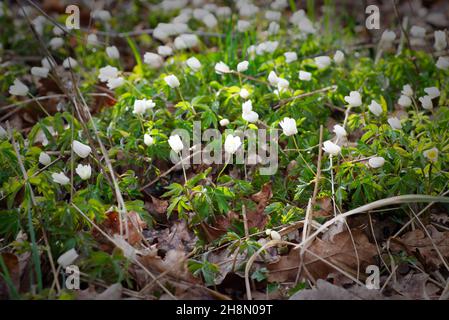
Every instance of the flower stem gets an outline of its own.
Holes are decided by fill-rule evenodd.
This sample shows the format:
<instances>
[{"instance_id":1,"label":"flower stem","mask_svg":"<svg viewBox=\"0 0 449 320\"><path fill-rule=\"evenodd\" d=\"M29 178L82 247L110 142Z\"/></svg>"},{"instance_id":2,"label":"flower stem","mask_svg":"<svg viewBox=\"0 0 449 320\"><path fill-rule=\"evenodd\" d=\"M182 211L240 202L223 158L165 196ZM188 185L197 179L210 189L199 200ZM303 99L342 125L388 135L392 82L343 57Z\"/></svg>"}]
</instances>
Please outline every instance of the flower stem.
<instances>
[{"instance_id":1,"label":"flower stem","mask_svg":"<svg viewBox=\"0 0 449 320\"><path fill-rule=\"evenodd\" d=\"M179 93L180 98L185 105L186 103L184 99L180 89L179 90L179 86L177 89L178 95ZM196 112L193 106L189 104L191 109L194 115L195 113L196 115Z\"/></svg>"},{"instance_id":2,"label":"flower stem","mask_svg":"<svg viewBox=\"0 0 449 320\"><path fill-rule=\"evenodd\" d=\"M330 160L330 165L331 181L332 199L334 215L335 216L337 215L336 211L335 196L334 178L333 169L333 157L331 154L329 158Z\"/></svg>"},{"instance_id":3,"label":"flower stem","mask_svg":"<svg viewBox=\"0 0 449 320\"><path fill-rule=\"evenodd\" d=\"M38 105L43 112L49 117L50 115L48 112L39 101L40 100L36 99L36 97L30 93L27 94L38 104Z\"/></svg>"},{"instance_id":4,"label":"flower stem","mask_svg":"<svg viewBox=\"0 0 449 320\"><path fill-rule=\"evenodd\" d=\"M187 177L185 168L184 163L184 159L181 157L180 156L181 162L181 166L182 168L185 181L185 185L187 182Z\"/></svg>"},{"instance_id":5,"label":"flower stem","mask_svg":"<svg viewBox=\"0 0 449 320\"><path fill-rule=\"evenodd\" d=\"M145 130L143 122L142 117L141 115L138 115L138 119L139 119L142 131L142 134L145 134Z\"/></svg>"},{"instance_id":6,"label":"flower stem","mask_svg":"<svg viewBox=\"0 0 449 320\"><path fill-rule=\"evenodd\" d=\"M131 86L131 88L135 90L141 95L143 95L143 94L131 81L127 80L125 80L126 83Z\"/></svg>"},{"instance_id":7,"label":"flower stem","mask_svg":"<svg viewBox=\"0 0 449 320\"><path fill-rule=\"evenodd\" d=\"M223 173L227 166L229 162L230 161L226 161L225 164L222 169L218 175L216 181L217 179L217 182L220 177L222 173ZM232 155L231 156L232 158Z\"/></svg>"},{"instance_id":8,"label":"flower stem","mask_svg":"<svg viewBox=\"0 0 449 320\"><path fill-rule=\"evenodd\" d=\"M315 175L315 174L314 170L313 170L305 159L300 151L300 149L295 138L295 136L292 137L294 142L295 147L297 150L299 155L302 160L306 165L311 172Z\"/></svg>"}]
</instances>

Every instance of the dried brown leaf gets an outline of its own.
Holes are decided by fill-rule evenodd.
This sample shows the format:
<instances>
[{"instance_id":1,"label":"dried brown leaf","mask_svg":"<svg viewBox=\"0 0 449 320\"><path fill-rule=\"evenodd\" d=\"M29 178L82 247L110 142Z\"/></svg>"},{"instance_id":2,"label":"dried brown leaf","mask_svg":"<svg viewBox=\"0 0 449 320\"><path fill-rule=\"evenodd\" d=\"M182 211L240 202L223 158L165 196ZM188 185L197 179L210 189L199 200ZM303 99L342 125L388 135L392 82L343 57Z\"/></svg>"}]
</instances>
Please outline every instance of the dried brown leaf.
<instances>
[{"instance_id":1,"label":"dried brown leaf","mask_svg":"<svg viewBox=\"0 0 449 320\"><path fill-rule=\"evenodd\" d=\"M166 214L169 204L168 200L161 200L155 197L151 196L152 203L148 202L147 201L146 206L147 208L150 213L154 213L159 216L164 215Z\"/></svg>"},{"instance_id":2,"label":"dried brown leaf","mask_svg":"<svg viewBox=\"0 0 449 320\"><path fill-rule=\"evenodd\" d=\"M248 222L248 227L251 228L255 227L260 230L263 230L268 220L268 216L264 213L265 209L273 195L272 190L272 183L267 183L263 185L261 190L257 193L251 196L251 198L256 204L256 210L248 211L246 215Z\"/></svg>"},{"instance_id":3,"label":"dried brown leaf","mask_svg":"<svg viewBox=\"0 0 449 320\"><path fill-rule=\"evenodd\" d=\"M331 215L333 210L332 202L330 197L323 197L325 198L318 199L315 204L315 205L319 206L319 209L313 211L313 217L327 217Z\"/></svg>"},{"instance_id":4,"label":"dried brown leaf","mask_svg":"<svg viewBox=\"0 0 449 320\"><path fill-rule=\"evenodd\" d=\"M437 286L430 282L428 282L429 278L429 275L424 273L410 273L403 277L402 277L396 282L392 286L394 289L408 299L421 299L419 300L437 298L436 293L440 290Z\"/></svg>"},{"instance_id":5,"label":"dried brown leaf","mask_svg":"<svg viewBox=\"0 0 449 320\"><path fill-rule=\"evenodd\" d=\"M199 279L193 277L193 276L188 269L187 264L187 257L185 252L177 250L171 250L166 253L165 257L162 258L161 256L157 255L157 251L153 250L140 258L141 263L149 269L154 270L160 273L165 273L171 276L176 279L180 279L186 281L190 283L199 283ZM147 279L143 283L148 283L152 279L145 275Z\"/></svg>"},{"instance_id":6,"label":"dried brown leaf","mask_svg":"<svg viewBox=\"0 0 449 320\"><path fill-rule=\"evenodd\" d=\"M127 217L127 222L128 236L123 238L131 245L139 244L142 239L142 230L146 227L146 223L141 219L138 213L134 211L129 211ZM106 218L99 226L104 232L112 236L116 234L120 234L120 226L119 215L115 210L110 212L106 213ZM98 229L93 229L92 233L95 239L100 242L100 243L104 251L110 251L113 249L113 245L108 241L105 238ZM123 226L123 231L125 234L125 226Z\"/></svg>"},{"instance_id":7,"label":"dried brown leaf","mask_svg":"<svg viewBox=\"0 0 449 320\"><path fill-rule=\"evenodd\" d=\"M362 271L368 265L374 263L373 259L377 252L376 247L369 242L365 234L358 230L353 230L352 234L357 252L356 252L349 232L347 231L337 234L332 241L327 241L317 238L307 249L332 264L347 272L355 274L358 266ZM295 281L300 263L300 250L291 250L287 256L282 256L278 262L268 265L269 274L268 279L271 282L276 282ZM319 259L306 251L304 255L304 265L312 276L316 279L326 279L332 273L336 271L335 268Z\"/></svg>"},{"instance_id":8,"label":"dried brown leaf","mask_svg":"<svg viewBox=\"0 0 449 320\"><path fill-rule=\"evenodd\" d=\"M392 244L392 249L395 250L406 249L409 253L417 255L417 258L421 260L424 264L433 268L439 268L443 263L442 259L439 256L433 244L438 248L440 252L446 260L449 258L449 232L440 232L432 225L428 225L427 230L431 237L431 239L420 229L413 230L403 235L400 239L399 244L394 242Z\"/></svg>"},{"instance_id":9,"label":"dried brown leaf","mask_svg":"<svg viewBox=\"0 0 449 320\"><path fill-rule=\"evenodd\" d=\"M387 299L377 290L371 290L361 286L355 286L349 289L345 289L345 288L334 285L326 281L319 279L317 282L316 287L311 289L302 290L293 295L289 300L382 300Z\"/></svg>"}]
</instances>

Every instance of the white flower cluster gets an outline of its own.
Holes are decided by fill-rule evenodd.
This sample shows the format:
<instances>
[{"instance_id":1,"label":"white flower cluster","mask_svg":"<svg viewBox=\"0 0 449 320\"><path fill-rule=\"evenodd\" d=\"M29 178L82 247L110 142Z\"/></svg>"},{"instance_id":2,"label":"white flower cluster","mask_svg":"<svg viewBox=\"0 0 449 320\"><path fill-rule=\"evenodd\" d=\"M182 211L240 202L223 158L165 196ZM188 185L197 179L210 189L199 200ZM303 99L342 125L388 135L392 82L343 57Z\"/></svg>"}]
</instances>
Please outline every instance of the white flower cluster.
<instances>
[{"instance_id":1,"label":"white flower cluster","mask_svg":"<svg viewBox=\"0 0 449 320\"><path fill-rule=\"evenodd\" d=\"M101 82L106 82L108 87L108 88L112 90L121 86L124 85L125 81L124 77L119 76L119 72L117 68L109 65L108 66L100 68L98 78L99 78Z\"/></svg>"},{"instance_id":2,"label":"white flower cluster","mask_svg":"<svg viewBox=\"0 0 449 320\"><path fill-rule=\"evenodd\" d=\"M291 16L289 21L296 26L303 35L314 34L318 31L311 21L307 16L304 10L300 10L296 12Z\"/></svg>"},{"instance_id":3,"label":"white flower cluster","mask_svg":"<svg viewBox=\"0 0 449 320\"><path fill-rule=\"evenodd\" d=\"M91 147L80 142L75 139L72 144L72 149L75 154L77 154L80 158L84 159L88 157L92 151ZM79 163L75 170L75 171L79 177L83 180L88 180L91 176L92 172L92 168L89 164L85 165ZM61 185L65 185L69 184L71 180L62 172L56 172L51 175L54 182ZM51 161L50 157L47 153L43 152L39 156L39 162L46 166L50 165Z\"/></svg>"}]
</instances>

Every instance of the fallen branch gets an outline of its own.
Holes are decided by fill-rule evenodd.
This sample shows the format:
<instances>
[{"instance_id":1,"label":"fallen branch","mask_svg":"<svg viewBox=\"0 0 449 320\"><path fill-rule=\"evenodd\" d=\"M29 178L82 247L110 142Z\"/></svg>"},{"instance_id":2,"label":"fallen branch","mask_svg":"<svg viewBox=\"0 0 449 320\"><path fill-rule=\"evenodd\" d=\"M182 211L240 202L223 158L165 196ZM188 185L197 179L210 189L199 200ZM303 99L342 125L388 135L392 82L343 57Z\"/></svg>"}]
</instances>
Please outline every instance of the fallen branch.
<instances>
[{"instance_id":1,"label":"fallen branch","mask_svg":"<svg viewBox=\"0 0 449 320\"><path fill-rule=\"evenodd\" d=\"M274 111L275 110L281 107L286 104L295 100L300 99L311 96L315 94L329 91L333 91L337 89L337 85L333 85L328 87L323 88L313 91L302 94L285 99L281 100L278 104L273 107Z\"/></svg>"}]
</instances>

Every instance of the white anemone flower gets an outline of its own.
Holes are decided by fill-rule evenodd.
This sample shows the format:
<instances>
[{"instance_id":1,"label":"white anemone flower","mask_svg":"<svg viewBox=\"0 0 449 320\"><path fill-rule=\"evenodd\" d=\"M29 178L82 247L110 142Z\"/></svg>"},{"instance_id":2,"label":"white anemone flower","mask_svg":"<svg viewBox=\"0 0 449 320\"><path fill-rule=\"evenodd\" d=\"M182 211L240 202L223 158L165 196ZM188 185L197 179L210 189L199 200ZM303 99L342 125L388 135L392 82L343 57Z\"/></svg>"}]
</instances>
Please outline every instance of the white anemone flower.
<instances>
[{"instance_id":1,"label":"white anemone flower","mask_svg":"<svg viewBox=\"0 0 449 320\"><path fill-rule=\"evenodd\" d=\"M277 231L271 230L270 231L269 236L270 236L272 240L281 240L282 237L281 236Z\"/></svg>"},{"instance_id":2,"label":"white anemone flower","mask_svg":"<svg viewBox=\"0 0 449 320\"><path fill-rule=\"evenodd\" d=\"M250 100L247 101L242 104L242 111L243 113L247 113L251 111L252 111L252 101Z\"/></svg>"},{"instance_id":3,"label":"white anemone flower","mask_svg":"<svg viewBox=\"0 0 449 320\"><path fill-rule=\"evenodd\" d=\"M414 92L412 88L409 84L405 84L407 85L404 85L402 91L401 90L402 95L409 96L407 97L412 97L414 93Z\"/></svg>"},{"instance_id":4,"label":"white anemone flower","mask_svg":"<svg viewBox=\"0 0 449 320\"><path fill-rule=\"evenodd\" d=\"M402 129L402 125L400 119L399 119L396 117L392 117L387 120L390 125L393 129L401 130Z\"/></svg>"},{"instance_id":5,"label":"white anemone flower","mask_svg":"<svg viewBox=\"0 0 449 320\"><path fill-rule=\"evenodd\" d=\"M259 117L257 113L254 111L249 111L251 112L243 113L242 114L242 118L246 121L252 123L253 123L257 122Z\"/></svg>"},{"instance_id":6,"label":"white anemone flower","mask_svg":"<svg viewBox=\"0 0 449 320\"><path fill-rule=\"evenodd\" d=\"M433 108L432 98L430 96L426 95L427 96L420 97L419 100L420 101L423 108L427 110L432 110Z\"/></svg>"},{"instance_id":7,"label":"white anemone flower","mask_svg":"<svg viewBox=\"0 0 449 320\"><path fill-rule=\"evenodd\" d=\"M277 86L279 79L274 71L271 71L269 74L268 79L269 83L273 86Z\"/></svg>"},{"instance_id":8,"label":"white anemone flower","mask_svg":"<svg viewBox=\"0 0 449 320\"><path fill-rule=\"evenodd\" d=\"M77 168L75 170L79 177L83 180L88 180L91 176L92 170L90 165L88 164L86 165L78 164Z\"/></svg>"},{"instance_id":9,"label":"white anemone flower","mask_svg":"<svg viewBox=\"0 0 449 320\"><path fill-rule=\"evenodd\" d=\"M142 115L149 109L151 109L155 107L155 103L150 99L136 99L133 106L133 113L135 114Z\"/></svg>"},{"instance_id":10,"label":"white anemone flower","mask_svg":"<svg viewBox=\"0 0 449 320\"><path fill-rule=\"evenodd\" d=\"M154 144L154 138L152 137L150 137L152 136L148 134L144 134L144 144L148 146L150 146Z\"/></svg>"},{"instance_id":11,"label":"white anemone flower","mask_svg":"<svg viewBox=\"0 0 449 320\"><path fill-rule=\"evenodd\" d=\"M49 71L49 69L44 67L32 67L31 70L31 74L37 77L42 78L47 78Z\"/></svg>"},{"instance_id":12,"label":"white anemone flower","mask_svg":"<svg viewBox=\"0 0 449 320\"><path fill-rule=\"evenodd\" d=\"M323 150L327 153L334 156L339 155L341 151L341 147L329 140L323 143Z\"/></svg>"},{"instance_id":13,"label":"white anemone flower","mask_svg":"<svg viewBox=\"0 0 449 320\"><path fill-rule=\"evenodd\" d=\"M304 71L300 70L302 71L299 71L299 79L302 81L311 81L312 77L312 74L310 72Z\"/></svg>"},{"instance_id":14,"label":"white anemone flower","mask_svg":"<svg viewBox=\"0 0 449 320\"><path fill-rule=\"evenodd\" d=\"M320 70L323 69L327 68L331 63L331 58L328 56L319 56L314 59L316 65Z\"/></svg>"},{"instance_id":15,"label":"white anemone flower","mask_svg":"<svg viewBox=\"0 0 449 320\"><path fill-rule=\"evenodd\" d=\"M335 133L338 138L342 138L347 136L347 133L344 127L338 124L335 124L333 128L333 132Z\"/></svg>"},{"instance_id":16,"label":"white anemone flower","mask_svg":"<svg viewBox=\"0 0 449 320\"><path fill-rule=\"evenodd\" d=\"M239 93L239 94L241 98L246 100L250 95L249 91L247 89L243 88L242 87Z\"/></svg>"},{"instance_id":17,"label":"white anemone flower","mask_svg":"<svg viewBox=\"0 0 449 320\"><path fill-rule=\"evenodd\" d=\"M69 69L74 68L78 65L78 62L74 59L71 57L67 58L63 61L63 64L62 64L65 69Z\"/></svg>"},{"instance_id":18,"label":"white anemone flower","mask_svg":"<svg viewBox=\"0 0 449 320\"><path fill-rule=\"evenodd\" d=\"M396 38L396 35L394 31L389 30L385 30L382 35L381 38L380 43L380 47L383 49L388 49L392 47L393 43Z\"/></svg>"},{"instance_id":19,"label":"white anemone flower","mask_svg":"<svg viewBox=\"0 0 449 320\"><path fill-rule=\"evenodd\" d=\"M268 31L267 31L269 35L274 35L278 34L278 33L280 29L280 25L276 22L272 21L273 22L270 22L268 29Z\"/></svg>"},{"instance_id":20,"label":"white anemone flower","mask_svg":"<svg viewBox=\"0 0 449 320\"><path fill-rule=\"evenodd\" d=\"M70 179L62 172L58 173L53 173L51 176L54 182L63 185L67 185L70 181Z\"/></svg>"},{"instance_id":21,"label":"white anemone flower","mask_svg":"<svg viewBox=\"0 0 449 320\"><path fill-rule=\"evenodd\" d=\"M207 27L211 29L217 26L218 22L217 18L214 15L210 13L203 18L203 22Z\"/></svg>"},{"instance_id":22,"label":"white anemone flower","mask_svg":"<svg viewBox=\"0 0 449 320\"><path fill-rule=\"evenodd\" d=\"M339 50L337 50L334 55L333 59L336 64L340 64L344 62L345 56L343 52Z\"/></svg>"},{"instance_id":23,"label":"white anemone flower","mask_svg":"<svg viewBox=\"0 0 449 320\"><path fill-rule=\"evenodd\" d=\"M173 54L173 49L171 47L164 45L166 46L159 46L157 50L159 55L163 57L165 57L169 56Z\"/></svg>"},{"instance_id":24,"label":"white anemone flower","mask_svg":"<svg viewBox=\"0 0 449 320\"><path fill-rule=\"evenodd\" d=\"M239 63L238 63L237 67L237 71L240 72L244 72L248 70L249 62L247 61L243 61Z\"/></svg>"},{"instance_id":25,"label":"white anemone flower","mask_svg":"<svg viewBox=\"0 0 449 320\"><path fill-rule=\"evenodd\" d=\"M426 34L426 29L422 27L414 25L410 30L410 33L412 37L417 38L424 38Z\"/></svg>"},{"instance_id":26,"label":"white anemone flower","mask_svg":"<svg viewBox=\"0 0 449 320\"><path fill-rule=\"evenodd\" d=\"M362 99L360 93L357 91L351 91L349 96L345 96L344 99L351 107L357 107L362 105Z\"/></svg>"},{"instance_id":27,"label":"white anemone flower","mask_svg":"<svg viewBox=\"0 0 449 320\"><path fill-rule=\"evenodd\" d=\"M296 52L285 52L284 54L286 63L290 64L291 63L297 60L298 59L297 54Z\"/></svg>"},{"instance_id":28,"label":"white anemone flower","mask_svg":"<svg viewBox=\"0 0 449 320\"><path fill-rule=\"evenodd\" d=\"M434 47L436 51L442 51L446 49L447 45L447 39L446 32L441 30L438 30L434 32L434 36L435 40Z\"/></svg>"},{"instance_id":29,"label":"white anemone flower","mask_svg":"<svg viewBox=\"0 0 449 320\"><path fill-rule=\"evenodd\" d=\"M109 65L99 69L99 74L98 78L99 78L101 82L106 82L111 79L117 78L118 76L118 69L115 67Z\"/></svg>"},{"instance_id":30,"label":"white anemone flower","mask_svg":"<svg viewBox=\"0 0 449 320\"><path fill-rule=\"evenodd\" d=\"M224 146L225 150L225 152L229 154L233 154L239 149L242 144L240 137L231 135L228 135L225 140Z\"/></svg>"},{"instance_id":31,"label":"white anemone flower","mask_svg":"<svg viewBox=\"0 0 449 320\"><path fill-rule=\"evenodd\" d=\"M403 107L408 107L412 105L412 101L410 97L405 95L401 95L401 96L398 101L398 104Z\"/></svg>"},{"instance_id":32,"label":"white anemone flower","mask_svg":"<svg viewBox=\"0 0 449 320\"><path fill-rule=\"evenodd\" d=\"M41 152L39 156L39 163L40 163L45 166L49 165L51 162L51 157L45 152Z\"/></svg>"},{"instance_id":33,"label":"white anemone flower","mask_svg":"<svg viewBox=\"0 0 449 320\"><path fill-rule=\"evenodd\" d=\"M52 50L56 50L63 46L64 42L63 38L59 37L55 37L51 39L50 38L49 44Z\"/></svg>"},{"instance_id":34,"label":"white anemone flower","mask_svg":"<svg viewBox=\"0 0 449 320\"><path fill-rule=\"evenodd\" d=\"M98 38L96 34L89 34L87 37L87 44L92 45L98 45L99 43L99 42Z\"/></svg>"},{"instance_id":35,"label":"white anemone flower","mask_svg":"<svg viewBox=\"0 0 449 320\"><path fill-rule=\"evenodd\" d=\"M192 57L186 60L187 67L188 66L192 71L196 72L200 70L201 69L201 65L200 61L196 58L194 57Z\"/></svg>"},{"instance_id":36,"label":"white anemone flower","mask_svg":"<svg viewBox=\"0 0 449 320\"><path fill-rule=\"evenodd\" d=\"M297 134L298 131L297 130L296 122L295 120L291 118L286 117L279 123L283 131L283 133L287 136L291 136Z\"/></svg>"},{"instance_id":37,"label":"white anemone flower","mask_svg":"<svg viewBox=\"0 0 449 320\"><path fill-rule=\"evenodd\" d=\"M144 55L144 63L148 64L151 68L155 69L160 68L163 64L164 63L163 59L160 55L150 52L146 52Z\"/></svg>"},{"instance_id":38,"label":"white anemone flower","mask_svg":"<svg viewBox=\"0 0 449 320\"><path fill-rule=\"evenodd\" d=\"M170 86L172 88L176 88L180 86L180 83L178 79L175 75L169 75L164 78L164 80L168 86Z\"/></svg>"},{"instance_id":39,"label":"white anemone flower","mask_svg":"<svg viewBox=\"0 0 449 320\"><path fill-rule=\"evenodd\" d=\"M114 59L118 59L120 58L120 54L116 46L110 46L106 48L106 53L109 58Z\"/></svg>"},{"instance_id":40,"label":"white anemone flower","mask_svg":"<svg viewBox=\"0 0 449 320\"><path fill-rule=\"evenodd\" d=\"M371 104L368 107L369 111L375 115L376 116L380 116L383 112L382 106L378 103L376 101L372 100Z\"/></svg>"},{"instance_id":41,"label":"white anemone flower","mask_svg":"<svg viewBox=\"0 0 449 320\"><path fill-rule=\"evenodd\" d=\"M125 79L122 77L118 77L116 78L112 78L107 81L107 87L111 90L112 90L121 86L125 84Z\"/></svg>"},{"instance_id":42,"label":"white anemone flower","mask_svg":"<svg viewBox=\"0 0 449 320\"><path fill-rule=\"evenodd\" d=\"M237 30L242 33L248 31L251 26L251 23L249 21L243 20L239 20L237 23Z\"/></svg>"},{"instance_id":43,"label":"white anemone flower","mask_svg":"<svg viewBox=\"0 0 449 320\"><path fill-rule=\"evenodd\" d=\"M425 88L424 91L427 95L431 97L431 99L432 99L436 98L440 96L440 90L436 87L427 87L429 88Z\"/></svg>"},{"instance_id":44,"label":"white anemone flower","mask_svg":"<svg viewBox=\"0 0 449 320\"><path fill-rule=\"evenodd\" d=\"M11 95L20 96L25 96L28 94L29 90L29 88L18 79L15 79L13 83L14 84L9 87L9 92Z\"/></svg>"},{"instance_id":45,"label":"white anemone flower","mask_svg":"<svg viewBox=\"0 0 449 320\"><path fill-rule=\"evenodd\" d=\"M173 151L177 153L181 151L184 147L181 139L179 135L169 136L168 142Z\"/></svg>"},{"instance_id":46,"label":"white anemone flower","mask_svg":"<svg viewBox=\"0 0 449 320\"><path fill-rule=\"evenodd\" d=\"M72 144L72 148L73 150L79 157L84 158L88 157L92 150L90 146L84 144L76 140L74 140Z\"/></svg>"},{"instance_id":47,"label":"white anemone flower","mask_svg":"<svg viewBox=\"0 0 449 320\"><path fill-rule=\"evenodd\" d=\"M65 268L73 264L73 263L78 257L79 256L75 249L72 248L64 253L57 259L57 263L64 268Z\"/></svg>"},{"instance_id":48,"label":"white anemone flower","mask_svg":"<svg viewBox=\"0 0 449 320\"><path fill-rule=\"evenodd\" d=\"M231 71L228 65L227 65L223 62L219 61L215 66L215 71L217 74L221 74L230 73Z\"/></svg>"},{"instance_id":49,"label":"white anemone flower","mask_svg":"<svg viewBox=\"0 0 449 320\"><path fill-rule=\"evenodd\" d=\"M449 57L439 57L437 61L436 66L438 69L445 70L449 69Z\"/></svg>"},{"instance_id":50,"label":"white anemone flower","mask_svg":"<svg viewBox=\"0 0 449 320\"><path fill-rule=\"evenodd\" d=\"M369 159L368 163L371 168L378 168L383 166L385 162L385 159L382 157L373 157Z\"/></svg>"}]
</instances>

